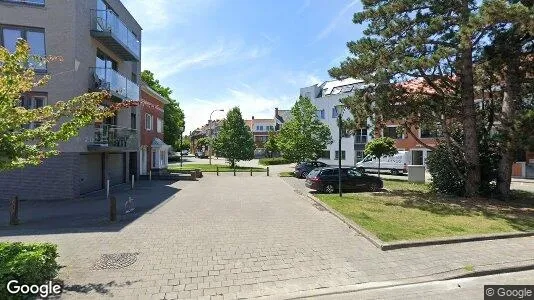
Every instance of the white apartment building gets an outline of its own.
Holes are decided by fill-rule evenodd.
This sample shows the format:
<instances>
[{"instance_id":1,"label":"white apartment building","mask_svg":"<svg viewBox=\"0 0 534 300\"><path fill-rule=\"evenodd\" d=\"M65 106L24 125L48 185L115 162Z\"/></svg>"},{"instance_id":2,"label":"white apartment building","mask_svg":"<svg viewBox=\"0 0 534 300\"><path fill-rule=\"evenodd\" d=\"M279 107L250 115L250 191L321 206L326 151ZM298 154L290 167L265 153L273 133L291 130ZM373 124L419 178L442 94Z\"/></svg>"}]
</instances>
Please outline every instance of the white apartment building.
<instances>
[{"instance_id":1,"label":"white apartment building","mask_svg":"<svg viewBox=\"0 0 534 300\"><path fill-rule=\"evenodd\" d=\"M300 89L300 95L309 98L317 108L317 116L320 121L328 125L332 135L333 143L327 146L322 156L319 160L327 164L336 165L338 162L338 147L339 131L337 122L338 114L335 106L339 104L341 99L351 95L358 89L362 88L364 84L362 80L348 78L343 80L332 80ZM353 166L364 157L364 151L365 145L371 137L368 133L368 129L361 129L353 135L349 135L342 137L341 149L342 166ZM349 111L346 108L343 112L342 118L346 120L352 117Z\"/></svg>"}]
</instances>

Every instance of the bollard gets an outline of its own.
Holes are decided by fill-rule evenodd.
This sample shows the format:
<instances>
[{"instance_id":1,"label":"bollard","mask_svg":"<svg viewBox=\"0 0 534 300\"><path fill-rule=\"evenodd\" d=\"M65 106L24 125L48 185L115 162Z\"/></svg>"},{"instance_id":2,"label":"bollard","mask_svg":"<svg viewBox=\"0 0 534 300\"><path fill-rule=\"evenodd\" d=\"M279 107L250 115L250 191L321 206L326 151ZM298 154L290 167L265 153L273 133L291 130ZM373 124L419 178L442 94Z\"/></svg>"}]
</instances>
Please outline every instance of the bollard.
<instances>
[{"instance_id":1,"label":"bollard","mask_svg":"<svg viewBox=\"0 0 534 300\"><path fill-rule=\"evenodd\" d=\"M135 175L132 175L131 180L131 189L133 190L135 186L135 182L134 184L135 180Z\"/></svg>"},{"instance_id":2,"label":"bollard","mask_svg":"<svg viewBox=\"0 0 534 300\"><path fill-rule=\"evenodd\" d=\"M110 198L109 196L110 214L110 221L115 222L117 218L117 211L116 202L116 198L115 196L111 196Z\"/></svg>"},{"instance_id":3,"label":"bollard","mask_svg":"<svg viewBox=\"0 0 534 300\"><path fill-rule=\"evenodd\" d=\"M17 196L16 196L11 200L10 213L10 219L9 224L12 225L18 225L19 223L18 215L19 205L19 200Z\"/></svg>"},{"instance_id":4,"label":"bollard","mask_svg":"<svg viewBox=\"0 0 534 300\"><path fill-rule=\"evenodd\" d=\"M269 176L269 167L267 167L267 176Z\"/></svg>"},{"instance_id":5,"label":"bollard","mask_svg":"<svg viewBox=\"0 0 534 300\"><path fill-rule=\"evenodd\" d=\"M217 165L216 169L216 173L218 177L219 175L219 168Z\"/></svg>"},{"instance_id":6,"label":"bollard","mask_svg":"<svg viewBox=\"0 0 534 300\"><path fill-rule=\"evenodd\" d=\"M192 170L194 171L190 171L192 175L192 180L195 181L197 180L197 174L196 170Z\"/></svg>"},{"instance_id":7,"label":"bollard","mask_svg":"<svg viewBox=\"0 0 534 300\"><path fill-rule=\"evenodd\" d=\"M106 199L109 199L110 193L110 180L108 180L110 179L106 180Z\"/></svg>"},{"instance_id":8,"label":"bollard","mask_svg":"<svg viewBox=\"0 0 534 300\"><path fill-rule=\"evenodd\" d=\"M250 176L252 176L252 168L250 168Z\"/></svg>"},{"instance_id":9,"label":"bollard","mask_svg":"<svg viewBox=\"0 0 534 300\"><path fill-rule=\"evenodd\" d=\"M153 180L152 179L152 173L150 169L149 174L149 181Z\"/></svg>"},{"instance_id":10,"label":"bollard","mask_svg":"<svg viewBox=\"0 0 534 300\"><path fill-rule=\"evenodd\" d=\"M233 175L236 176L236 171L235 166L233 170Z\"/></svg>"}]
</instances>

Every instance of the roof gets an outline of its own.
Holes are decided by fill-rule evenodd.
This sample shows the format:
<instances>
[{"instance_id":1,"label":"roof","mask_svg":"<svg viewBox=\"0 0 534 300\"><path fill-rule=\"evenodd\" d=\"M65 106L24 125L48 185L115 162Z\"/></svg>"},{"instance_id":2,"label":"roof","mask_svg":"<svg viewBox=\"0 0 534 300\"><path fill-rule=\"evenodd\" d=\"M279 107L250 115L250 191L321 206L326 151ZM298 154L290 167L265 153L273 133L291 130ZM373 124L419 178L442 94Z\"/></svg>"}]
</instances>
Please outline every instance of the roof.
<instances>
[{"instance_id":1,"label":"roof","mask_svg":"<svg viewBox=\"0 0 534 300\"><path fill-rule=\"evenodd\" d=\"M154 90L149 86L148 85L148 84L141 80L141 89L155 98L159 101L164 104L169 104L169 101Z\"/></svg>"},{"instance_id":2,"label":"roof","mask_svg":"<svg viewBox=\"0 0 534 300\"><path fill-rule=\"evenodd\" d=\"M162 140L158 138L154 138L152 144L150 145L154 148L167 148L170 146L166 144L162 141Z\"/></svg>"},{"instance_id":3,"label":"roof","mask_svg":"<svg viewBox=\"0 0 534 300\"><path fill-rule=\"evenodd\" d=\"M321 88L322 92L322 96L329 95L333 95L341 93L347 93L351 92L356 88L362 85L364 82L363 80L350 78L348 78L341 80L336 80L326 81L321 84L316 86Z\"/></svg>"},{"instance_id":4,"label":"roof","mask_svg":"<svg viewBox=\"0 0 534 300\"><path fill-rule=\"evenodd\" d=\"M277 120L283 123L288 121L290 120L292 115L290 110L278 110L278 114L279 115L275 116Z\"/></svg>"}]
</instances>

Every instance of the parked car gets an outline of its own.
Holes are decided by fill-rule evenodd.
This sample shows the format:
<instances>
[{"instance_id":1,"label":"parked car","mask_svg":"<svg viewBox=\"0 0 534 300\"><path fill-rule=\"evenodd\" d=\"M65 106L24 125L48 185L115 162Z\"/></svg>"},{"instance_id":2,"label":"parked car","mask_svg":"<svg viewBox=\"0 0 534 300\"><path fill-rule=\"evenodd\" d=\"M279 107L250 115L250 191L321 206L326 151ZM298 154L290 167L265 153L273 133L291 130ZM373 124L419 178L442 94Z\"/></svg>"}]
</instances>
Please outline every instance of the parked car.
<instances>
[{"instance_id":1,"label":"parked car","mask_svg":"<svg viewBox=\"0 0 534 300\"><path fill-rule=\"evenodd\" d=\"M185 156L188 155L189 155L189 150L185 149L181 151L181 154Z\"/></svg>"},{"instance_id":2,"label":"parked car","mask_svg":"<svg viewBox=\"0 0 534 300\"><path fill-rule=\"evenodd\" d=\"M307 162L302 162L296 165L294 173L297 178L306 178L306 177L313 169L323 167L327 167L328 165L322 162L318 161L309 161Z\"/></svg>"},{"instance_id":3,"label":"parked car","mask_svg":"<svg viewBox=\"0 0 534 300\"><path fill-rule=\"evenodd\" d=\"M402 173L407 173L407 165L410 163L409 159L409 151L399 151L398 153L392 156L385 156L381 158L380 163L380 171L390 171L392 175L399 175ZM369 171L376 172L379 170L379 166L378 159L370 156L366 156L362 161L356 163L356 167L360 172L364 173Z\"/></svg>"},{"instance_id":4,"label":"parked car","mask_svg":"<svg viewBox=\"0 0 534 300\"><path fill-rule=\"evenodd\" d=\"M208 157L206 153L203 151L200 150L195 152L195 157L200 158L206 158Z\"/></svg>"},{"instance_id":5,"label":"parked car","mask_svg":"<svg viewBox=\"0 0 534 300\"><path fill-rule=\"evenodd\" d=\"M375 176L369 175L359 172L356 168L342 167L341 170L341 180L342 190L354 192L361 191L370 191L375 192L381 190L383 187L383 181L379 178ZM331 193L338 191L339 178L338 177L339 168L329 167L325 168L318 168L311 171L307 176L305 185L309 188L320 192Z\"/></svg>"}]
</instances>

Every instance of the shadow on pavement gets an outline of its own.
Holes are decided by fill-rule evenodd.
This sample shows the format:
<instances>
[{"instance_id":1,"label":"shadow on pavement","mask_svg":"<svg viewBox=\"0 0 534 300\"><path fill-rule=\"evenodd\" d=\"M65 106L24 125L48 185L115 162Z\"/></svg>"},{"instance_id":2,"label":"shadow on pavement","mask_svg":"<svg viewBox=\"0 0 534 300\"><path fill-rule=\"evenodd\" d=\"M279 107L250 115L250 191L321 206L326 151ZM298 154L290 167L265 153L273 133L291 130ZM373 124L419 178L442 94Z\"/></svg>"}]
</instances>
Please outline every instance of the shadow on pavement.
<instances>
[{"instance_id":1,"label":"shadow on pavement","mask_svg":"<svg viewBox=\"0 0 534 300\"><path fill-rule=\"evenodd\" d=\"M172 185L175 181L138 181L135 189L131 190L127 184L114 187L110 193L117 198L117 222L109 222L109 204L104 191L93 193L76 199L49 201L28 201L21 200L19 206L19 214L20 224L15 226L8 225L9 219L9 206L8 201L1 201L0 206L0 236L51 234L78 232L109 232L118 231L145 214L157 209L181 190ZM133 200L134 211L127 213L125 204L130 196Z\"/></svg>"},{"instance_id":2,"label":"shadow on pavement","mask_svg":"<svg viewBox=\"0 0 534 300\"><path fill-rule=\"evenodd\" d=\"M87 294L93 292L101 295L105 295L112 296L110 293L110 288L130 286L141 281L139 280L135 281L127 281L122 284L118 284L114 281L109 282L104 284L103 283L93 284L95 283L90 283L82 285L78 284L70 285L64 285L64 292L71 292Z\"/></svg>"}]
</instances>

